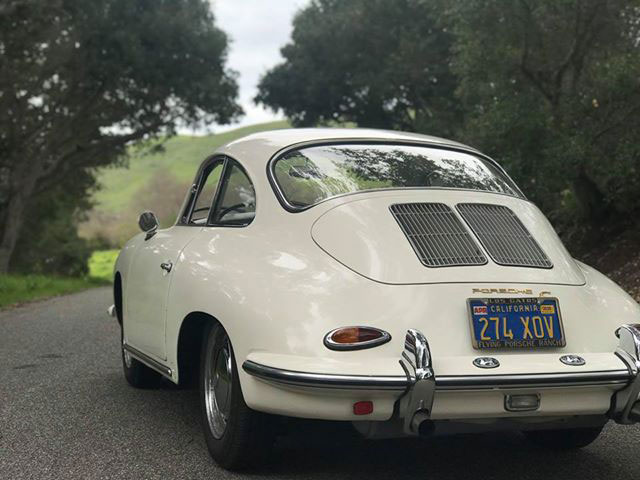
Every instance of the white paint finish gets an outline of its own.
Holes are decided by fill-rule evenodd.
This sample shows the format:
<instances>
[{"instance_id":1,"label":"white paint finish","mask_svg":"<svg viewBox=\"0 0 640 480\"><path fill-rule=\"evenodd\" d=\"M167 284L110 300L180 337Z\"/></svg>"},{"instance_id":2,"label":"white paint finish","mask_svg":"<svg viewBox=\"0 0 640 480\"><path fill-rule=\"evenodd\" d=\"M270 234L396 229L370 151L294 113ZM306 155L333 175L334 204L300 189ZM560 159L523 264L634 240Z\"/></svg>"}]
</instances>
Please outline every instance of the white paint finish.
<instances>
[{"instance_id":1,"label":"white paint finish","mask_svg":"<svg viewBox=\"0 0 640 480\"><path fill-rule=\"evenodd\" d=\"M605 414L610 407L610 399L616 389L609 387L575 387L577 388L509 389L473 391L437 391L435 395L432 418L436 420L468 420L522 417L535 418L541 421L546 417ZM331 420L371 420L382 421L391 418L395 402L400 398L401 393L386 391L370 392L358 390L347 391L307 388L270 384L254 378L248 378L243 386L243 391L250 390L257 392L249 404L252 408L270 413L290 416ZM507 412L504 407L505 394L539 393L541 397L540 409L533 412ZM353 402L368 400L374 402L374 414L365 417L353 415Z\"/></svg>"},{"instance_id":2,"label":"white paint finish","mask_svg":"<svg viewBox=\"0 0 640 480\"><path fill-rule=\"evenodd\" d=\"M626 293L597 271L572 261L540 212L528 202L496 194L439 190L401 190L359 193L330 199L302 213L290 214L279 203L266 177L266 163L274 153L292 143L341 138L352 140L369 139L447 141L394 132L320 129L280 131L253 135L221 148L243 164L255 186L257 201L256 219L246 228L212 227L175 227L158 233L155 243L145 246L141 234L129 242L118 259L116 270L124 277L125 333L133 346L156 358L162 358L160 318L166 318L166 364L174 373L173 381L178 381L177 346L182 321L192 312L204 312L218 319L230 335L238 367L248 358L276 367L313 372L372 375L402 373L399 363L407 328L417 328L427 336L432 350L436 375L484 374L470 364L476 356L489 355L499 358L502 365L491 373L551 373L621 368L621 361L612 354L618 342L613 333L620 324L640 322L640 308ZM453 204L461 200L496 202L514 209L556 265L552 271L497 266L493 264L459 270L441 269L425 272L387 208L394 201L425 201L434 199ZM559 299L567 343L565 348L530 351L474 351L466 301L474 287L532 289L535 295L545 290ZM271 386L238 370L246 403L253 408L276 413L331 419L352 419L347 412L350 402L365 399L341 392L307 392ZM350 352L329 351L321 341L332 328L356 324L382 328L392 335L392 341L373 349ZM542 414L570 411L581 396L556 398ZM376 393L381 399L377 419L388 418L397 394ZM606 388L584 398L583 407L592 412L601 408L600 399L611 393ZM569 367L559 362L559 356L571 353L581 355L588 361L584 367ZM165 253L174 258L170 289L159 267ZM143 312L145 305L160 311L166 295L166 317L135 315L131 310ZM479 413L468 400L469 415L496 416L494 409ZM395 265L387 250L395 241L399 253ZM440 402L443 418L458 407ZM355 226L347 220L360 215L371 216ZM312 234L334 257L319 248L313 239ZM148 250L148 260L137 255ZM155 288L148 278L161 284ZM435 283L440 274L444 283ZM518 295L488 294L499 297Z\"/></svg>"},{"instance_id":3,"label":"white paint finish","mask_svg":"<svg viewBox=\"0 0 640 480\"><path fill-rule=\"evenodd\" d=\"M165 331L167 294L172 280L175 276L175 269L180 253L201 228L176 226L165 230L160 230L152 237L146 240L144 234L136 237L138 244L131 263L131 267L125 286L127 293L125 300L124 335L127 343L157 359L167 360ZM164 262L172 264L171 272L164 271L160 266Z\"/></svg>"},{"instance_id":4,"label":"white paint finish","mask_svg":"<svg viewBox=\"0 0 640 480\"><path fill-rule=\"evenodd\" d=\"M324 214L313 225L312 236L321 248L345 265L366 277L379 282L395 284L410 284L451 282L534 283L581 285L585 282L584 276L540 211L530 202L504 195L480 192L433 189L373 193L366 196L352 195L349 200ZM554 268L550 269L503 266L494 263L487 253L488 263L485 267L469 266L438 268L428 268L422 264L389 209L392 204L433 202L446 204L454 211L461 223L466 224L456 211L456 205L460 203L479 203L503 205L514 211L553 263ZM479 240L471 233L472 238L480 246Z\"/></svg>"},{"instance_id":5,"label":"white paint finish","mask_svg":"<svg viewBox=\"0 0 640 480\"><path fill-rule=\"evenodd\" d=\"M297 128L258 132L233 141L221 147L218 152L247 161L247 165L258 166L263 173L265 163L276 153L282 149L296 145L319 143L327 143L337 141L347 143L351 141L364 142L369 141L410 142L437 145L446 145L472 151L477 151L470 147L454 141L432 136L413 133L384 130L368 129L320 128Z\"/></svg>"},{"instance_id":6,"label":"white paint finish","mask_svg":"<svg viewBox=\"0 0 640 480\"><path fill-rule=\"evenodd\" d=\"M303 388L281 385L275 386L249 376L243 384L243 393L248 390L256 392L248 404L251 408L269 413L302 418L333 420L368 420L383 421L391 418L396 400L400 397L401 393L396 392L362 391L364 390L349 391ZM359 416L353 414L353 404L359 401L372 401L375 409L371 415Z\"/></svg>"},{"instance_id":7,"label":"white paint finish","mask_svg":"<svg viewBox=\"0 0 640 480\"><path fill-rule=\"evenodd\" d=\"M533 391L522 389L516 390L470 392L438 392L435 397L433 408L433 419L436 420L529 417L539 418L547 416L580 415L591 415L604 414L610 409L610 399L615 390L603 387L581 387L576 388L542 389L533 392L541 394L540 408L533 412L507 412L504 408L504 402L505 394L529 393Z\"/></svg>"}]
</instances>

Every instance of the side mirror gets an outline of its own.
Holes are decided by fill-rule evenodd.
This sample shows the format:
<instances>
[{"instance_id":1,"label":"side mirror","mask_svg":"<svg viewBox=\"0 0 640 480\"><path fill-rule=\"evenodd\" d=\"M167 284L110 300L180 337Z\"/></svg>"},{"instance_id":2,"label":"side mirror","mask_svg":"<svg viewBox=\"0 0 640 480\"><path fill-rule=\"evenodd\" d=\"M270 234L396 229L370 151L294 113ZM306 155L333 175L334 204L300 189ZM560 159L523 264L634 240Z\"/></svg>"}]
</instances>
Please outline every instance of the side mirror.
<instances>
[{"instance_id":1,"label":"side mirror","mask_svg":"<svg viewBox=\"0 0 640 480\"><path fill-rule=\"evenodd\" d=\"M157 218L154 213L149 211L145 211L140 215L139 219L138 224L141 230L146 233L145 241L149 239L156 233L159 225Z\"/></svg>"}]
</instances>

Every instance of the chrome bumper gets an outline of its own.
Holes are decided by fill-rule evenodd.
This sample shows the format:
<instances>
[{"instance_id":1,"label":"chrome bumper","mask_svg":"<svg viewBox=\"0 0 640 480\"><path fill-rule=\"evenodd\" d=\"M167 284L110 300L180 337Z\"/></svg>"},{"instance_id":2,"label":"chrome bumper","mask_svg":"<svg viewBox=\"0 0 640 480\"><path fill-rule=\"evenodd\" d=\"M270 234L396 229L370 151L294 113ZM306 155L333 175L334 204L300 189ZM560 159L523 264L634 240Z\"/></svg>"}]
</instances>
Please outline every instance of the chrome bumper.
<instances>
[{"instance_id":1,"label":"chrome bumper","mask_svg":"<svg viewBox=\"0 0 640 480\"><path fill-rule=\"evenodd\" d=\"M412 385L405 376L370 376L358 375L324 374L303 372L274 368L248 360L243 363L243 370L253 376L269 382L280 384L306 387L310 388L337 389L358 390L362 389L367 390L404 391Z\"/></svg>"},{"instance_id":2,"label":"chrome bumper","mask_svg":"<svg viewBox=\"0 0 640 480\"><path fill-rule=\"evenodd\" d=\"M624 325L615 332L620 341L615 353L627 365L626 369L597 372L545 374L467 376L456 376L436 377L432 367L431 354L427 340L419 331L410 329L407 333L401 362L411 386L409 388L401 410L404 414L404 429L406 433L417 434L422 422L429 419L436 390L457 390L523 388L542 388L588 386L618 386L622 387L614 395L608 416L618 423L629 424L640 422L640 325Z\"/></svg>"},{"instance_id":3,"label":"chrome bumper","mask_svg":"<svg viewBox=\"0 0 640 480\"><path fill-rule=\"evenodd\" d=\"M640 422L640 325L624 325L616 333L620 339L616 353L628 368L597 372L537 374L497 374L493 375L437 376L433 367L431 353L427 339L420 331L413 329L407 331L404 348L399 361L406 375L389 375L385 376L329 374L314 373L286 370L264 365L248 360L242 366L245 372L267 382L308 388L387 391L403 394L399 401L399 415L404 421L404 432L417 435L420 424L430 418L436 391L550 388L586 386L612 386L620 388L614 395L609 417L619 423L626 424Z\"/></svg>"}]
</instances>

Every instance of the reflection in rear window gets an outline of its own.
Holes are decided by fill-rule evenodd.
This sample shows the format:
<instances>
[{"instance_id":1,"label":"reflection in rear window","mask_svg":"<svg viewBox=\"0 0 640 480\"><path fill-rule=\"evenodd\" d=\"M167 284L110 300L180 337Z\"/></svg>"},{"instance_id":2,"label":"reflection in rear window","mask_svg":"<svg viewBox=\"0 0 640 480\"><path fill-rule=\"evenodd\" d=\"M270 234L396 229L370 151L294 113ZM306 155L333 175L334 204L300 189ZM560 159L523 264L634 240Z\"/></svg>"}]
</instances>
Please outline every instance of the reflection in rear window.
<instances>
[{"instance_id":1,"label":"reflection in rear window","mask_svg":"<svg viewBox=\"0 0 640 480\"><path fill-rule=\"evenodd\" d=\"M415 146L368 144L319 145L291 151L276 160L273 169L275 178L284 197L291 206L298 208L308 207L328 198L348 193L377 189L418 188L449 188L485 191L521 197L520 191L511 180L492 164L469 153L429 147Z\"/></svg>"}]
</instances>

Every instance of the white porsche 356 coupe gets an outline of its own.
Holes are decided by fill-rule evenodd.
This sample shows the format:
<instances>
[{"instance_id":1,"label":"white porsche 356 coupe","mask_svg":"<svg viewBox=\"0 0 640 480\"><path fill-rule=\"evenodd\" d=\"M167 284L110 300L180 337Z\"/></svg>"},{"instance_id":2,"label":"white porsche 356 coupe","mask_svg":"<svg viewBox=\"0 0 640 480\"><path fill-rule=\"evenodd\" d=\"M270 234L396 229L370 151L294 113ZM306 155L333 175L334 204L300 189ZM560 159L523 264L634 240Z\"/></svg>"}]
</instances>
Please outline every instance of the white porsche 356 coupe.
<instances>
[{"instance_id":1,"label":"white porsche 356 coupe","mask_svg":"<svg viewBox=\"0 0 640 480\"><path fill-rule=\"evenodd\" d=\"M155 215L146 211L139 220L143 232L125 245L115 265L113 313L122 327L122 357L126 379L135 387L149 386L163 376L178 384L199 377L203 424L209 450L218 463L228 468L240 467L267 447L275 429L268 426L278 415L352 422L356 430L368 437L436 434L502 428L521 431L534 442L560 448L582 447L592 442L609 419L625 425L640 421L640 306L612 281L571 257L545 217L524 195L496 162L468 146L447 140L408 133L355 129L295 129L258 133L227 144L202 163L173 227L159 230Z\"/></svg>"}]
</instances>

